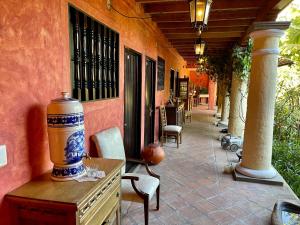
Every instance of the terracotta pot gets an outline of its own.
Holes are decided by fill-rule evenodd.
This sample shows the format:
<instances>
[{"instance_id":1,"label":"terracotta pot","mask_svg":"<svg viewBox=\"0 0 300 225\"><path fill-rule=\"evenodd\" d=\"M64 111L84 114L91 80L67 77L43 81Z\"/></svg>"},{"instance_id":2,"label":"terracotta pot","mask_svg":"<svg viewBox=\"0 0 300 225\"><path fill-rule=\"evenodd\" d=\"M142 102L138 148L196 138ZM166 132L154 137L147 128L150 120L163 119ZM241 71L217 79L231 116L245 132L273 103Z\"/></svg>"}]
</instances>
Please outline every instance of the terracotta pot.
<instances>
[{"instance_id":1,"label":"terracotta pot","mask_svg":"<svg viewBox=\"0 0 300 225\"><path fill-rule=\"evenodd\" d=\"M159 163L164 159L165 155L164 151L160 145L156 144L148 144L150 145L146 146L142 152L142 156L145 161L152 164L157 164Z\"/></svg>"}]
</instances>

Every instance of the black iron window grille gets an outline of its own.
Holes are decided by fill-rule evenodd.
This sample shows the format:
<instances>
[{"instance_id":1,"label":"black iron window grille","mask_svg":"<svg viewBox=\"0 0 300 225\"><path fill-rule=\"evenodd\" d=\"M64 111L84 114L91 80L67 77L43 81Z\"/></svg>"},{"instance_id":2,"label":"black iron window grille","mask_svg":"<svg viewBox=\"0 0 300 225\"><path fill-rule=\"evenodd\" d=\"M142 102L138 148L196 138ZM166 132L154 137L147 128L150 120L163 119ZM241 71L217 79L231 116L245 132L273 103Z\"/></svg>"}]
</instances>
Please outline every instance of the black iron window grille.
<instances>
[{"instance_id":1,"label":"black iron window grille","mask_svg":"<svg viewBox=\"0 0 300 225\"><path fill-rule=\"evenodd\" d=\"M70 21L69 25L70 35L71 65L72 88L73 96L81 101L97 100L102 99L114 98L119 96L119 34L85 14L70 6L69 9L69 15Z\"/></svg>"}]
</instances>

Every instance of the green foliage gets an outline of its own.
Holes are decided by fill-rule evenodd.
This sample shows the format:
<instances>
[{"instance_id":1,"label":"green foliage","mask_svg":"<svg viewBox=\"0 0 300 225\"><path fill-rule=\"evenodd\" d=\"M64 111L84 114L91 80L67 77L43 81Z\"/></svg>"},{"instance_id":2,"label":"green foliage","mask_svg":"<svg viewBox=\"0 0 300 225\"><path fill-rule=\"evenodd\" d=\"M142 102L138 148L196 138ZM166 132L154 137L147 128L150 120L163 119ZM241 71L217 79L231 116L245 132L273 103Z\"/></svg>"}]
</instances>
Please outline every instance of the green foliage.
<instances>
[{"instance_id":1,"label":"green foliage","mask_svg":"<svg viewBox=\"0 0 300 225\"><path fill-rule=\"evenodd\" d=\"M274 166L277 170L284 178L289 185L293 190L298 197L300 197L300 142L299 138L295 138L288 141L280 141L274 140L273 147L273 164Z\"/></svg>"},{"instance_id":2,"label":"green foliage","mask_svg":"<svg viewBox=\"0 0 300 225\"><path fill-rule=\"evenodd\" d=\"M251 55L252 47L253 45L251 40L249 40L246 47L235 46L233 49L232 56L233 66L233 70L237 76L238 76L242 79L245 80L247 79L250 72L251 66Z\"/></svg>"},{"instance_id":3,"label":"green foliage","mask_svg":"<svg viewBox=\"0 0 300 225\"><path fill-rule=\"evenodd\" d=\"M273 165L284 178L299 198L300 196L300 138L299 134L300 130L300 85L297 85L297 79L291 68L279 72L279 81L277 85L277 95L275 107L274 139L273 150ZM292 71L289 75L288 71Z\"/></svg>"},{"instance_id":4,"label":"green foliage","mask_svg":"<svg viewBox=\"0 0 300 225\"><path fill-rule=\"evenodd\" d=\"M202 88L199 90L199 94L208 94L208 89L206 88Z\"/></svg>"},{"instance_id":5,"label":"green foliage","mask_svg":"<svg viewBox=\"0 0 300 225\"><path fill-rule=\"evenodd\" d=\"M281 55L294 61L296 69L300 72L300 9L294 8L292 8L291 13L293 17L291 23L290 27L286 32L286 38L284 39L280 42L280 46L282 50Z\"/></svg>"},{"instance_id":6,"label":"green foliage","mask_svg":"<svg viewBox=\"0 0 300 225\"><path fill-rule=\"evenodd\" d=\"M282 50L281 55L292 60L295 64L290 67L284 67L279 69L277 88L277 94L275 107L274 128L273 159L273 165L284 178L299 198L300 196L300 138L299 134L300 130L300 28L300 10L296 9L292 9L293 19L290 27L286 32L286 38L281 41L280 46Z\"/></svg>"},{"instance_id":7,"label":"green foliage","mask_svg":"<svg viewBox=\"0 0 300 225\"><path fill-rule=\"evenodd\" d=\"M280 140L287 140L295 138L299 135L300 113L300 85L293 87L286 84L285 79L279 82L278 86L280 90L276 101L275 108L275 114L274 135L275 139Z\"/></svg>"},{"instance_id":8,"label":"green foliage","mask_svg":"<svg viewBox=\"0 0 300 225\"><path fill-rule=\"evenodd\" d=\"M229 56L228 58L228 54L226 54L222 56L217 56L211 57L213 56L208 57L207 62L207 71L206 71L210 78L210 79L215 80L221 80L230 81L231 77L231 60Z\"/></svg>"}]
</instances>

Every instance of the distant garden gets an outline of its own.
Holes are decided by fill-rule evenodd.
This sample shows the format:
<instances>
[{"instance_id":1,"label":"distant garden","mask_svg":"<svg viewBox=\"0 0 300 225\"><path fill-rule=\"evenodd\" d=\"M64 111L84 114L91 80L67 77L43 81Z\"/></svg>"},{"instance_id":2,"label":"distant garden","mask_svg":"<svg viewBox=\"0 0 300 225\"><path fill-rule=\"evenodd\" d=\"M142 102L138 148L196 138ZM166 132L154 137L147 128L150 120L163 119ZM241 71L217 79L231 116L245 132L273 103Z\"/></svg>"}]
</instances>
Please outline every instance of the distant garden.
<instances>
[{"instance_id":1,"label":"distant garden","mask_svg":"<svg viewBox=\"0 0 300 225\"><path fill-rule=\"evenodd\" d=\"M273 165L284 178L299 198L300 196L300 10L295 7L291 7L290 11L290 15L292 15L292 22L290 28L286 31L287 36L281 40L281 56L285 59L293 60L293 65L280 67L278 71L277 92L275 111L274 126L273 160Z\"/></svg>"}]
</instances>

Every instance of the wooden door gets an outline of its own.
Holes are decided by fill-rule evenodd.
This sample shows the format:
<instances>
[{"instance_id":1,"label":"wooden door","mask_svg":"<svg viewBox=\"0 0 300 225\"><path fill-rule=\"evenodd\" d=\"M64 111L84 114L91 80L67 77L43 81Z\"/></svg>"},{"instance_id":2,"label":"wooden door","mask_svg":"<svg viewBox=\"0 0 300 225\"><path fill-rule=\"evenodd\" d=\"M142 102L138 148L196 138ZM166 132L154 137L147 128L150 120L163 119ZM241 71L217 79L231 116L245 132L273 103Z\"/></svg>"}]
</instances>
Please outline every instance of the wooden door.
<instances>
[{"instance_id":1,"label":"wooden door","mask_svg":"<svg viewBox=\"0 0 300 225\"><path fill-rule=\"evenodd\" d=\"M170 75L170 95L172 93L174 97L175 95L175 71L172 69L171 68Z\"/></svg>"},{"instance_id":2,"label":"wooden door","mask_svg":"<svg viewBox=\"0 0 300 225\"><path fill-rule=\"evenodd\" d=\"M124 100L124 145L127 157L136 158L140 158L140 151L141 141L140 143L141 135L141 55L130 49L125 48L125 69L124 92L125 93Z\"/></svg>"},{"instance_id":3,"label":"wooden door","mask_svg":"<svg viewBox=\"0 0 300 225\"><path fill-rule=\"evenodd\" d=\"M144 137L144 145L146 146L149 144L154 142L154 136L155 116L155 90L156 66L156 62L150 58L146 57L146 67L145 88L145 116Z\"/></svg>"}]
</instances>

